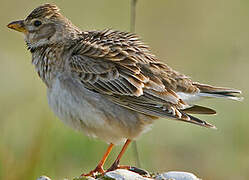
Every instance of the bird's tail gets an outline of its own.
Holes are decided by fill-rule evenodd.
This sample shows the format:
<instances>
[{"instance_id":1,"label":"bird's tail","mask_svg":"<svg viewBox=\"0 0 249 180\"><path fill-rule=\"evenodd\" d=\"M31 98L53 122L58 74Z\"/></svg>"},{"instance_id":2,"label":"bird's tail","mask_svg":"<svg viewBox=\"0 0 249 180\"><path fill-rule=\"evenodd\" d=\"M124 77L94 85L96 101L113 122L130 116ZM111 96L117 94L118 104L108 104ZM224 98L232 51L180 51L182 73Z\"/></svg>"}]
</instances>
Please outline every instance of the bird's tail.
<instances>
[{"instance_id":1,"label":"bird's tail","mask_svg":"<svg viewBox=\"0 0 249 180\"><path fill-rule=\"evenodd\" d=\"M210 85L197 83L193 83L193 85L194 85L200 89L200 94L199 92L198 96L203 97L219 98L223 98L228 99L240 101L243 100L243 97L239 96L241 95L241 91L236 89L227 88L221 87L215 87Z\"/></svg>"}]
</instances>

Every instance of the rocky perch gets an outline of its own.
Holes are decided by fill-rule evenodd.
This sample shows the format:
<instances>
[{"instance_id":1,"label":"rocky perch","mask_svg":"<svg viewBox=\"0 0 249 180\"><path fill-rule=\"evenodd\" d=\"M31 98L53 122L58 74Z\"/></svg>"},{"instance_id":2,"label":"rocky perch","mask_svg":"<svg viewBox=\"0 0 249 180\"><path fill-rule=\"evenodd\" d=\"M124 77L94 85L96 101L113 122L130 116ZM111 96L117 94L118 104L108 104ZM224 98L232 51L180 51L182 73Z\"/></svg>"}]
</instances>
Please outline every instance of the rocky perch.
<instances>
[{"instance_id":1,"label":"rocky perch","mask_svg":"<svg viewBox=\"0 0 249 180\"><path fill-rule=\"evenodd\" d=\"M148 173L142 176L137 173L128 170L122 169L116 169L118 170L108 172L103 175L97 175L96 178L90 177L82 177L72 179L74 180L202 180L198 178L194 175L194 174L186 172L172 171L159 174L150 174ZM42 176L37 179L38 180L51 180L50 178L45 176ZM67 180L69 179L65 179L63 180Z\"/></svg>"}]
</instances>

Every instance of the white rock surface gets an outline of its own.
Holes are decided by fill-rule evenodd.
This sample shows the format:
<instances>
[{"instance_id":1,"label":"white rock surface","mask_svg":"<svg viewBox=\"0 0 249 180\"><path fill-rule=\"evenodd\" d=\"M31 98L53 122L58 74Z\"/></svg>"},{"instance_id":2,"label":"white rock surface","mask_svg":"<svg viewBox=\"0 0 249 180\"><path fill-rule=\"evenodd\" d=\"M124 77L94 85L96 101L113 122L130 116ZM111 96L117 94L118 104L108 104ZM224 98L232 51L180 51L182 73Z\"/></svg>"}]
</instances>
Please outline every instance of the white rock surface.
<instances>
[{"instance_id":1,"label":"white rock surface","mask_svg":"<svg viewBox=\"0 0 249 180\"><path fill-rule=\"evenodd\" d=\"M105 175L105 177L114 178L112 179L119 180L152 180L151 178L147 178L140 175L131 171L130 171L123 169L116 169L118 170L107 172Z\"/></svg>"},{"instance_id":2,"label":"white rock surface","mask_svg":"<svg viewBox=\"0 0 249 180\"><path fill-rule=\"evenodd\" d=\"M36 179L38 180L51 180L49 177L45 176L40 176L40 177Z\"/></svg>"},{"instance_id":3,"label":"white rock surface","mask_svg":"<svg viewBox=\"0 0 249 180\"><path fill-rule=\"evenodd\" d=\"M157 175L155 179L158 180L169 180L167 179L174 180L201 180L194 175L194 174L186 172L173 171L169 171L171 172L168 172Z\"/></svg>"}]
</instances>

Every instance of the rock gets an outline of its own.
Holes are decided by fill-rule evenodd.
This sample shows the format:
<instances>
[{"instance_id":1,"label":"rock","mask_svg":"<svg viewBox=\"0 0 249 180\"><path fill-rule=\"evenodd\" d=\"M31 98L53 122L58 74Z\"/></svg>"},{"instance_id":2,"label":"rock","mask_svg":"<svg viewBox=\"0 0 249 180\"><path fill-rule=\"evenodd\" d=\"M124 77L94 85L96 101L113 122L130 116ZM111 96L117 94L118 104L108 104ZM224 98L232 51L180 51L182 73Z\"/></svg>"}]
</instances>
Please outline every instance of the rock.
<instances>
[{"instance_id":1,"label":"rock","mask_svg":"<svg viewBox=\"0 0 249 180\"><path fill-rule=\"evenodd\" d=\"M72 180L97 180L95 178L87 176L88 177L81 177L75 178Z\"/></svg>"},{"instance_id":2,"label":"rock","mask_svg":"<svg viewBox=\"0 0 249 180\"><path fill-rule=\"evenodd\" d=\"M156 176L155 179L156 180L201 180L194 175L194 174L186 172L172 171L164 173L163 173Z\"/></svg>"},{"instance_id":3,"label":"rock","mask_svg":"<svg viewBox=\"0 0 249 180\"><path fill-rule=\"evenodd\" d=\"M153 180L150 178L144 177L134 172L128 170L122 169L118 169L114 171L107 172L104 177L110 178L116 180Z\"/></svg>"},{"instance_id":4,"label":"rock","mask_svg":"<svg viewBox=\"0 0 249 180\"><path fill-rule=\"evenodd\" d=\"M40 177L36 179L38 180L51 180L49 177L45 176L40 176Z\"/></svg>"},{"instance_id":5,"label":"rock","mask_svg":"<svg viewBox=\"0 0 249 180\"><path fill-rule=\"evenodd\" d=\"M96 179L92 177L82 177L72 179L74 180L202 180L198 178L193 174L188 172L186 172L172 171L164 173L153 175L142 176L137 173L128 170L122 169L116 169L118 170L107 172L104 176L100 174L98 174ZM37 179L38 180L52 180L48 177L46 176L42 176Z\"/></svg>"}]
</instances>

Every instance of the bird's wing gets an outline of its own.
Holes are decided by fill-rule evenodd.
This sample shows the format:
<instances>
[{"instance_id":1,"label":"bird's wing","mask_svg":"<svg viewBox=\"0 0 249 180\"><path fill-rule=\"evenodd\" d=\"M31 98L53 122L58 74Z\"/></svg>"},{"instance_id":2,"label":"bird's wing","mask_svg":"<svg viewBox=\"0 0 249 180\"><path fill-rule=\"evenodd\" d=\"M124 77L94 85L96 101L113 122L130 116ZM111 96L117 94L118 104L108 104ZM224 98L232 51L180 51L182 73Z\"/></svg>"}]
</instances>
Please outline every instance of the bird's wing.
<instances>
[{"instance_id":1,"label":"bird's wing","mask_svg":"<svg viewBox=\"0 0 249 180\"><path fill-rule=\"evenodd\" d=\"M208 127L212 127L212 125L191 116L185 113L183 110L191 106L182 101L176 93L177 91L181 91L190 93L197 92L199 89L192 85L192 81L187 77L173 70L165 64L158 61L148 48L148 47L141 42L136 35L122 32L106 30L106 31L83 32L82 39L78 40L72 51L72 55L69 61L69 66L73 76L79 79L85 87L94 91L102 94L112 101L118 104L137 111L150 115L162 117L168 117ZM204 106L202 110L209 110L204 108Z\"/></svg>"}]
</instances>

